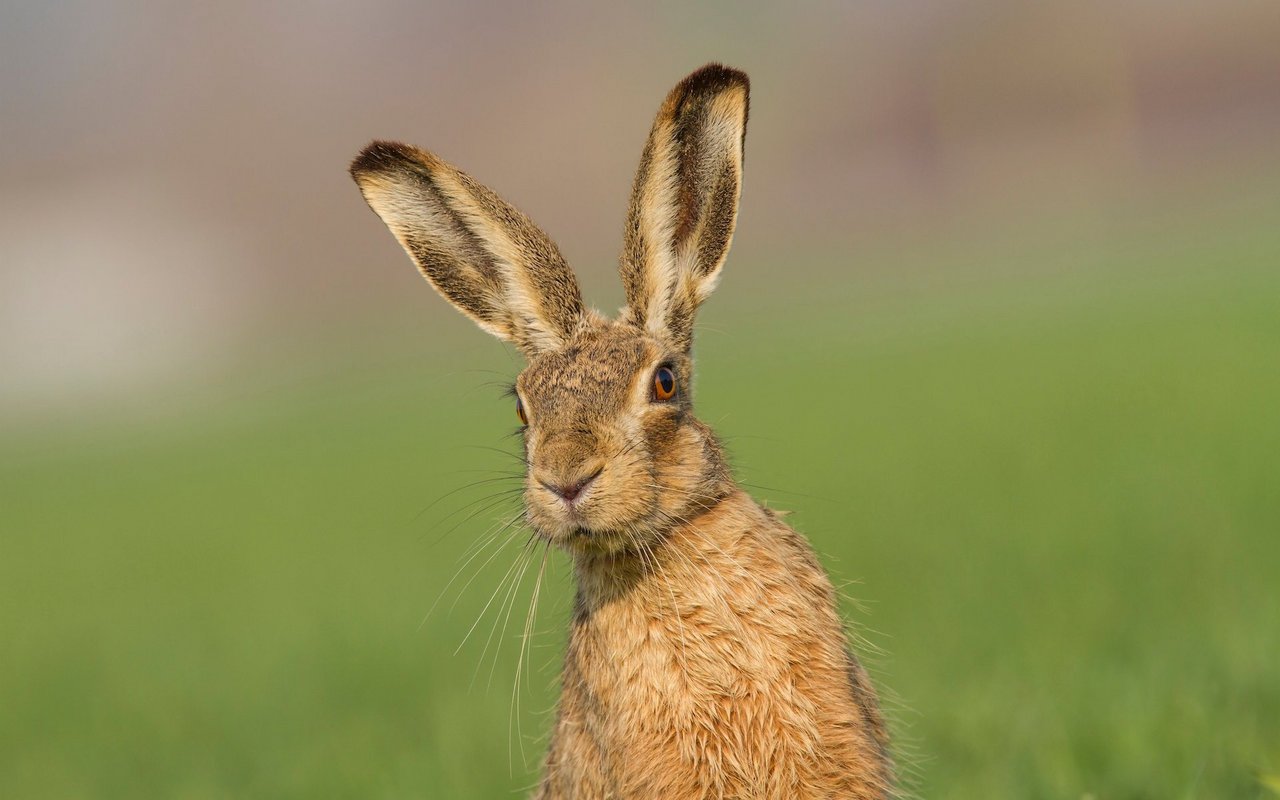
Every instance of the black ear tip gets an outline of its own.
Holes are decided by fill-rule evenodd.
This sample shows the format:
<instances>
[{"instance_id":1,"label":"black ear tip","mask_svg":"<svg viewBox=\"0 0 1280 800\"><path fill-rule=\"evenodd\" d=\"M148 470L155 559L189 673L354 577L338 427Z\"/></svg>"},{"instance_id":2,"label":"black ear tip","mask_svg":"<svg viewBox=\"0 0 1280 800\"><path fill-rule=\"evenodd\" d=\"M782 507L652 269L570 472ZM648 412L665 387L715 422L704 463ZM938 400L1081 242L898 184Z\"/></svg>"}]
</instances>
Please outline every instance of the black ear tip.
<instances>
[{"instance_id":1,"label":"black ear tip","mask_svg":"<svg viewBox=\"0 0 1280 800\"><path fill-rule=\"evenodd\" d=\"M750 82L746 73L719 63L713 62L707 64L688 75L680 84L685 93L715 93L735 87L739 87L749 92Z\"/></svg>"},{"instance_id":2,"label":"black ear tip","mask_svg":"<svg viewBox=\"0 0 1280 800\"><path fill-rule=\"evenodd\" d=\"M385 172L414 160L415 149L403 143L391 141L374 141L364 148L351 163L349 170L351 175L357 179L363 174Z\"/></svg>"}]
</instances>

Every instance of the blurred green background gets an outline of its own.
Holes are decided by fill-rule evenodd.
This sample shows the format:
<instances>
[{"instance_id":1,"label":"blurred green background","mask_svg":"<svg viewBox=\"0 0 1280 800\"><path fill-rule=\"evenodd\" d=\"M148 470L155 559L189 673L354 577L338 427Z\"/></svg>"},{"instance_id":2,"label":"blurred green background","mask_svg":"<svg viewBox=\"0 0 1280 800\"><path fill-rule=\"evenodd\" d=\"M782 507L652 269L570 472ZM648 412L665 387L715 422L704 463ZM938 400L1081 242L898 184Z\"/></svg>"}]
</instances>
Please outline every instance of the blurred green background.
<instances>
[{"instance_id":1,"label":"blurred green background","mask_svg":"<svg viewBox=\"0 0 1280 800\"><path fill-rule=\"evenodd\" d=\"M526 675L512 692L537 563L507 592L523 538L468 559L481 536L516 509L515 414L503 392L520 359L436 299L348 181L344 164L370 137L397 137L435 149L517 203L556 237L601 309L621 302L613 269L630 178L653 110L672 83L708 59L724 60L752 74L753 103L740 231L720 289L699 317L697 407L725 437L741 479L811 538L837 583L891 713L907 790L921 797L1261 798L1280 795L1280 47L1274 4L971 3L651 6L376 4L357 7L226 4L195 10L131 3L3 4L0 13L0 628L0 797L512 797L536 783L573 586L563 556L547 560Z\"/></svg>"}]
</instances>

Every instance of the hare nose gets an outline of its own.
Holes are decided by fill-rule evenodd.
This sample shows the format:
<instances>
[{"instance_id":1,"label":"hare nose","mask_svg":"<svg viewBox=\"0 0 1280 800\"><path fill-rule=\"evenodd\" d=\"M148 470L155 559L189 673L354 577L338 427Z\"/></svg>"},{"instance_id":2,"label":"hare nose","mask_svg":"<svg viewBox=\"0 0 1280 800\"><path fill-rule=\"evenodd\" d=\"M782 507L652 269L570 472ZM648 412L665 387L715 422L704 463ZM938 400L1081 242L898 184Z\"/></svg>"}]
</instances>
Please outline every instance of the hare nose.
<instances>
[{"instance_id":1,"label":"hare nose","mask_svg":"<svg viewBox=\"0 0 1280 800\"><path fill-rule=\"evenodd\" d=\"M549 481L538 478L539 482L550 491L570 503L580 496L599 475L604 467L600 467L586 477L570 482Z\"/></svg>"}]
</instances>

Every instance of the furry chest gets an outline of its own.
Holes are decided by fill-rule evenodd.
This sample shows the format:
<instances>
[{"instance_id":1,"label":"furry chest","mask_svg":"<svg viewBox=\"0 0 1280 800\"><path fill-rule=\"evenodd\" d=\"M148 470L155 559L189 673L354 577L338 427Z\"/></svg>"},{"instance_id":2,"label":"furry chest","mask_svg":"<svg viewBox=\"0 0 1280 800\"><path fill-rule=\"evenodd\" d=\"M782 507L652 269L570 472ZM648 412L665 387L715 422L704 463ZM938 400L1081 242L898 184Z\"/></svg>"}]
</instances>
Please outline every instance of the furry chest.
<instances>
[{"instance_id":1,"label":"furry chest","mask_svg":"<svg viewBox=\"0 0 1280 800\"><path fill-rule=\"evenodd\" d=\"M787 760L786 751L811 751L818 737L814 704L797 688L795 655L785 643L770 639L728 607L684 606L677 615L655 592L652 607L604 608L577 622L571 638L566 690L578 692L583 726L602 752L610 753L613 770L625 772L638 765L647 773L655 763L674 773L737 775L775 768L778 757Z\"/></svg>"}]
</instances>

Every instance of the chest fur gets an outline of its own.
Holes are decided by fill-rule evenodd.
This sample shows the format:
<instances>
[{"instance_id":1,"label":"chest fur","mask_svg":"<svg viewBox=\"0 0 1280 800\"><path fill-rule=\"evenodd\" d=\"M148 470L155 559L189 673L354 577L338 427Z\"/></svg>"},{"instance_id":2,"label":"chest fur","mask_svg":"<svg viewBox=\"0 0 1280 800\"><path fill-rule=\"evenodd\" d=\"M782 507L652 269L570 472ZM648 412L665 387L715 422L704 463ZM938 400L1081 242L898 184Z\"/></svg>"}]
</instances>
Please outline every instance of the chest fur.
<instances>
[{"instance_id":1,"label":"chest fur","mask_svg":"<svg viewBox=\"0 0 1280 800\"><path fill-rule=\"evenodd\" d=\"M740 535L685 550L670 549L646 562L619 592L600 598L581 598L571 633L565 674L564 705L582 748L590 748L615 796L714 797L718 796L799 797L798 787L832 787L833 775L848 771L849 746L866 725L851 688L848 656L830 585L806 546L788 529L742 531Z\"/></svg>"}]
</instances>

